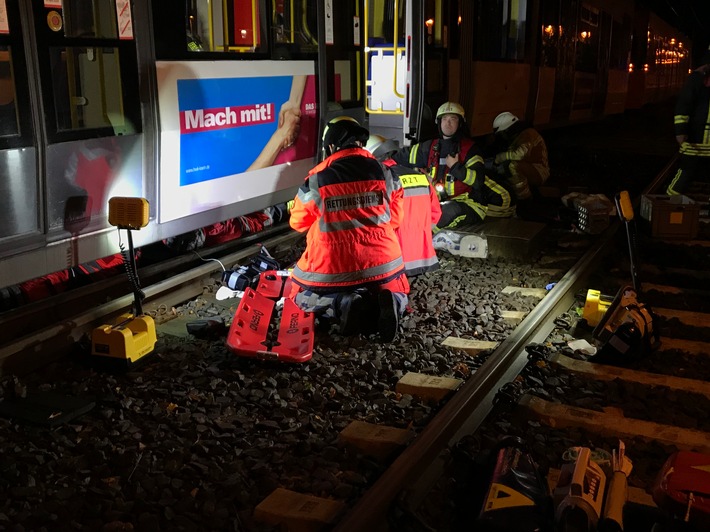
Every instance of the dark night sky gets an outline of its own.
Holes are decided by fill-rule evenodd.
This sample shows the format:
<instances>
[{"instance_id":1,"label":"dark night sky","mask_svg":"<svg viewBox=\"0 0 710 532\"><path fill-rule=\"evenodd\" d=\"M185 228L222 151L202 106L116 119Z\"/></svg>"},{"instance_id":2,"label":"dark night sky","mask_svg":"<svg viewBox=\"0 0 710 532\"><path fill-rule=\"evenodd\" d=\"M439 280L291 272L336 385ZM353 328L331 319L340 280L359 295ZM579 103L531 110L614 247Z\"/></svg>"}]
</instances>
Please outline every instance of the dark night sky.
<instances>
[{"instance_id":1,"label":"dark night sky","mask_svg":"<svg viewBox=\"0 0 710 532\"><path fill-rule=\"evenodd\" d=\"M641 0L641 3L647 5L665 20L685 33L691 40L693 48L693 57L695 63L707 49L710 42L710 0Z\"/></svg>"}]
</instances>

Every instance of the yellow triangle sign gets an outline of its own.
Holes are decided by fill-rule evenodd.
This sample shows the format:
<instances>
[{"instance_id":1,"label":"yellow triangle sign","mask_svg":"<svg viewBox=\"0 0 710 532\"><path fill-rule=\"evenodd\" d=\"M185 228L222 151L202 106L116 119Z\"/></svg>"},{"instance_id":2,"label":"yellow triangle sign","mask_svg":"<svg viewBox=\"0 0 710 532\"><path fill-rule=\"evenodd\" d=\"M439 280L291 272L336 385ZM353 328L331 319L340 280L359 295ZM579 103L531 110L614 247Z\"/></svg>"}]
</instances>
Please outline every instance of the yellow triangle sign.
<instances>
[{"instance_id":1,"label":"yellow triangle sign","mask_svg":"<svg viewBox=\"0 0 710 532\"><path fill-rule=\"evenodd\" d=\"M528 506L534 506L534 502L529 498L517 491L507 486L493 482L489 490L485 506L485 511L497 510L505 508Z\"/></svg>"}]
</instances>

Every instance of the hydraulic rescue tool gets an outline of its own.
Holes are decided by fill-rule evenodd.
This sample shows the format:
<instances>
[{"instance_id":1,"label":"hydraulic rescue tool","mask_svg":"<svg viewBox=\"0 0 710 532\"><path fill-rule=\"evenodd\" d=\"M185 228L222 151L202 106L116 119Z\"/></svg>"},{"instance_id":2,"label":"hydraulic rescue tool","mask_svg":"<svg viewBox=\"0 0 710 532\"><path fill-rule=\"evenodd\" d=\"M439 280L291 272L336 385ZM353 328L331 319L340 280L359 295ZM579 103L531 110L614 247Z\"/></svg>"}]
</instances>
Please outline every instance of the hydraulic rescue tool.
<instances>
[{"instance_id":1,"label":"hydraulic rescue tool","mask_svg":"<svg viewBox=\"0 0 710 532\"><path fill-rule=\"evenodd\" d=\"M591 459L591 450L586 447L579 447L577 451L576 461L565 464L562 468L559 479L553 493L553 497L555 505L555 520L557 524L557 529L563 532L574 531L578 532L595 530L600 519L606 484L606 475L600 466Z\"/></svg>"},{"instance_id":2,"label":"hydraulic rescue tool","mask_svg":"<svg viewBox=\"0 0 710 532\"><path fill-rule=\"evenodd\" d=\"M141 289L138 277L131 231L145 227L149 220L149 205L147 199L128 197L114 197L109 200L109 223L117 228L126 230L128 241L128 251L121 242L120 246L127 274L132 286L134 298L132 313L126 313L119 316L116 323L99 326L93 330L91 339L92 343L91 358L100 364L118 369L127 369L152 352L157 340L156 328L153 318L143 314L142 303L145 295Z\"/></svg>"},{"instance_id":3,"label":"hydraulic rescue tool","mask_svg":"<svg viewBox=\"0 0 710 532\"><path fill-rule=\"evenodd\" d=\"M635 231L631 229L634 215L628 192L623 191L614 197L620 218L625 222L628 244L632 286L623 286L619 291L609 307L601 318L593 331L593 336L603 345L593 360L605 363L624 363L644 356L657 346L659 336L652 311L639 301L640 284L636 268Z\"/></svg>"}]
</instances>

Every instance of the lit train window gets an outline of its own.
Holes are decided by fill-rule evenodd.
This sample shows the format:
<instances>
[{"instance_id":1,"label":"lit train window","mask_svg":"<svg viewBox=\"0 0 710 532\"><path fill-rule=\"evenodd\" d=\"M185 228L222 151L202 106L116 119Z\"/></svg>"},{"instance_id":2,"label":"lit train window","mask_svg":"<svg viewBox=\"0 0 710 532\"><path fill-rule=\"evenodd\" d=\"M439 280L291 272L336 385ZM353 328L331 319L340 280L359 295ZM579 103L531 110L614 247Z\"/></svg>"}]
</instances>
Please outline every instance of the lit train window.
<instances>
[{"instance_id":1,"label":"lit train window","mask_svg":"<svg viewBox=\"0 0 710 532\"><path fill-rule=\"evenodd\" d=\"M37 25L37 47L48 137L51 143L94 137L121 135L137 132L141 129L141 109L138 91L138 69L130 0L62 0L62 2L34 2L33 6Z\"/></svg>"},{"instance_id":2,"label":"lit train window","mask_svg":"<svg viewBox=\"0 0 710 532\"><path fill-rule=\"evenodd\" d=\"M475 48L474 53L478 59L491 61L508 60L520 61L524 59L527 21L527 0L476 0L475 11L478 15L474 43Z\"/></svg>"},{"instance_id":3,"label":"lit train window","mask_svg":"<svg viewBox=\"0 0 710 532\"><path fill-rule=\"evenodd\" d=\"M0 136L8 136L17 135L19 131L18 115L17 111L15 83L11 58L11 48L3 45L0 49Z\"/></svg>"},{"instance_id":4,"label":"lit train window","mask_svg":"<svg viewBox=\"0 0 710 532\"><path fill-rule=\"evenodd\" d=\"M317 53L316 0L226 0L222 1L208 0L186 0L180 3L173 0L153 0L153 30L157 58L165 60L194 59L216 60L225 59L276 59L299 58Z\"/></svg>"}]
</instances>

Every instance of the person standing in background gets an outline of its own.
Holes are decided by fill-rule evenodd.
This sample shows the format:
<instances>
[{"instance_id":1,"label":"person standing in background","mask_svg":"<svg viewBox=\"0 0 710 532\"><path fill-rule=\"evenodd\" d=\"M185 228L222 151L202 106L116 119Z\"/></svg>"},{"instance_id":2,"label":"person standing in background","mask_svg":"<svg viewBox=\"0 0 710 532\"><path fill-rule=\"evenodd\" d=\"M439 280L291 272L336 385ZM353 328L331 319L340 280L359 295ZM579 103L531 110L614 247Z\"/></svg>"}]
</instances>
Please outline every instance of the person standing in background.
<instances>
[{"instance_id":1,"label":"person standing in background","mask_svg":"<svg viewBox=\"0 0 710 532\"><path fill-rule=\"evenodd\" d=\"M683 194L687 191L692 182L701 179L706 182L710 182L710 47L702 58L700 66L693 71L687 79L678 98L675 110L674 123L676 138L679 145L679 169L667 187L666 192L669 196Z\"/></svg>"}]
</instances>

